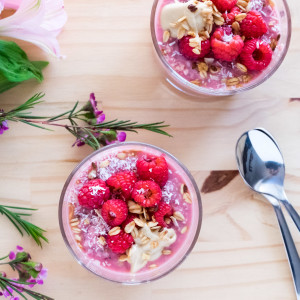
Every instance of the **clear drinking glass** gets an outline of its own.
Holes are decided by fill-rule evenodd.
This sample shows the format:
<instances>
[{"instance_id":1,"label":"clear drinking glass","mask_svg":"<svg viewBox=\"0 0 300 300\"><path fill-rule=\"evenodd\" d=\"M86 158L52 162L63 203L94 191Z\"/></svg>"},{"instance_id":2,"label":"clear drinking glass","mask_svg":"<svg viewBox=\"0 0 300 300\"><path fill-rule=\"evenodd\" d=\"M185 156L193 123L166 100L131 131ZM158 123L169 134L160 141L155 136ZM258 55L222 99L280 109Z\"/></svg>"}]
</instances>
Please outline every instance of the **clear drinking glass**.
<instances>
[{"instance_id":1,"label":"clear drinking glass","mask_svg":"<svg viewBox=\"0 0 300 300\"><path fill-rule=\"evenodd\" d=\"M163 0L154 0L151 15L151 23L150 21L152 39L159 63L163 71L164 76L169 83L177 89L187 94L194 96L208 95L215 96L223 96L236 94L253 88L259 85L272 76L277 69L278 69L285 57L289 47L291 35L291 18L289 8L286 0L272 0L277 8L281 31L280 34L280 39L276 49L273 55L273 58L269 66L261 72L261 74L243 86L233 89L210 89L196 85L185 79L172 69L166 60L159 46L157 38L156 25L159 21L159 13Z\"/></svg>"},{"instance_id":2,"label":"clear drinking glass","mask_svg":"<svg viewBox=\"0 0 300 300\"><path fill-rule=\"evenodd\" d=\"M136 284L151 281L160 278L164 276L176 268L187 256L191 251L197 240L200 231L202 219L202 205L199 190L195 181L191 174L184 165L173 156L162 149L148 144L136 142L126 142L107 146L91 154L78 164L69 176L63 188L60 199L59 210L59 217L60 229L64 240L68 248L78 263L96 275L111 281L127 284ZM89 258L83 250L78 246L71 229L69 217L69 209L68 196L78 178L83 170L94 161L99 161L108 154L122 151L140 151L149 152L157 156L163 154L168 164L173 166L180 174L184 180L188 188L192 201L190 227L184 242L179 247L174 254L158 267L154 269L149 269L137 273L123 272L119 272L105 267L96 260Z\"/></svg>"}]
</instances>

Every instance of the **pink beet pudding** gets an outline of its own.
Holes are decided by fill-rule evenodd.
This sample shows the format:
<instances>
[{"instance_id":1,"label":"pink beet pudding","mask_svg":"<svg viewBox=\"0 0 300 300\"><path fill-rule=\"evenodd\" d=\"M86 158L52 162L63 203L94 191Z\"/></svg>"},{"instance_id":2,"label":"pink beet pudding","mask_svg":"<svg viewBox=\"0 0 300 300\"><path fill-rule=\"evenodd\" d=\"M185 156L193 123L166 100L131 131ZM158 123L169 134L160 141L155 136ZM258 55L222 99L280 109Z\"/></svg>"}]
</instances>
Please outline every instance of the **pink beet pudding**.
<instances>
[{"instance_id":1,"label":"pink beet pudding","mask_svg":"<svg viewBox=\"0 0 300 300\"><path fill-rule=\"evenodd\" d=\"M200 196L196 183L187 169L174 157L161 149L151 145L133 142L117 144L106 147L93 153L80 163L70 175L65 185L61 196L59 214L61 229L65 242L79 263L97 275L113 281L129 284L133 284L150 281L161 277L177 267L192 249L198 237L202 218L202 212Z\"/></svg>"},{"instance_id":2,"label":"pink beet pudding","mask_svg":"<svg viewBox=\"0 0 300 300\"><path fill-rule=\"evenodd\" d=\"M152 35L155 47L167 73L168 80L178 88L188 93L222 95L231 94L254 87L269 77L278 68L286 53L290 38L290 15L285 0L226 0L155 0L152 15Z\"/></svg>"}]
</instances>

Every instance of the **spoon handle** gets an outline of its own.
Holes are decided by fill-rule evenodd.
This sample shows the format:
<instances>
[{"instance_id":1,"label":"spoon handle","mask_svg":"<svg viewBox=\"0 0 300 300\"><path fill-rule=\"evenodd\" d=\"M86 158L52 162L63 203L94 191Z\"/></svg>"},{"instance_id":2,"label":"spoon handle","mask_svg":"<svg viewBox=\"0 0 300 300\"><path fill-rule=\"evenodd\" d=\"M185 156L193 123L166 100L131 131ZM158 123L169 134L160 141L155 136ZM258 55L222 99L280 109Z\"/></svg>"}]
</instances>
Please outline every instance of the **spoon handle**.
<instances>
[{"instance_id":1,"label":"spoon handle","mask_svg":"<svg viewBox=\"0 0 300 300\"><path fill-rule=\"evenodd\" d=\"M289 214L297 227L300 232L300 217L296 210L294 208L287 199L287 198L284 199L280 201L284 204L284 205Z\"/></svg>"},{"instance_id":2,"label":"spoon handle","mask_svg":"<svg viewBox=\"0 0 300 300\"><path fill-rule=\"evenodd\" d=\"M266 195L266 197L273 205L278 221L279 225L282 235L285 247L289 262L292 274L294 281L295 290L296 290L297 299L300 300L300 259L292 237L285 219L278 201L274 198Z\"/></svg>"}]
</instances>

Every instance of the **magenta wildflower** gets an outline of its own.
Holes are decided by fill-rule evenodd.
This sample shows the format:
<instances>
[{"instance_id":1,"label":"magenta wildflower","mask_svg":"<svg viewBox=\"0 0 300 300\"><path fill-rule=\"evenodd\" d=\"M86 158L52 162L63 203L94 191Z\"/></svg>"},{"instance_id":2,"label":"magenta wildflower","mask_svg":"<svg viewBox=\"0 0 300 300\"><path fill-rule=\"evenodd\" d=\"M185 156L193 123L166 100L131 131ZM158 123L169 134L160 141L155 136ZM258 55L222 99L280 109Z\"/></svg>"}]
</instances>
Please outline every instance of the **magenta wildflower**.
<instances>
[{"instance_id":1,"label":"magenta wildflower","mask_svg":"<svg viewBox=\"0 0 300 300\"><path fill-rule=\"evenodd\" d=\"M117 137L118 141L120 142L124 142L126 140L126 136L127 136L125 132L118 132Z\"/></svg>"},{"instance_id":2,"label":"magenta wildflower","mask_svg":"<svg viewBox=\"0 0 300 300\"><path fill-rule=\"evenodd\" d=\"M0 122L0 135L4 133L4 131L5 131L9 129L6 119L4 122L3 120L1 124Z\"/></svg>"}]
</instances>

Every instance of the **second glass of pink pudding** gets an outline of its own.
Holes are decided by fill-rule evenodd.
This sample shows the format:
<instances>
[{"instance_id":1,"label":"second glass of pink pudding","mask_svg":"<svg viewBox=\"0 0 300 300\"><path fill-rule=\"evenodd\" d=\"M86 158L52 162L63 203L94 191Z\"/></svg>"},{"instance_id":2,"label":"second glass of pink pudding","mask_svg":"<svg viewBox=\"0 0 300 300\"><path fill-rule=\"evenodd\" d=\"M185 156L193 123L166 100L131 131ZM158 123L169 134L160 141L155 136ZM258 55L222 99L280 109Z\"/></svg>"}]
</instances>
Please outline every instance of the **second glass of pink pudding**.
<instances>
[{"instance_id":1,"label":"second glass of pink pudding","mask_svg":"<svg viewBox=\"0 0 300 300\"><path fill-rule=\"evenodd\" d=\"M287 0L154 0L151 17L151 31L154 47L166 79L171 85L181 91L194 96L208 95L217 96L231 95L254 88L269 78L280 66L287 52L290 43L291 31L291 19Z\"/></svg>"},{"instance_id":2,"label":"second glass of pink pudding","mask_svg":"<svg viewBox=\"0 0 300 300\"><path fill-rule=\"evenodd\" d=\"M154 280L164 276L176 268L189 254L197 241L201 226L202 218L202 206L199 190L193 177L185 166L169 153L155 146L137 142L127 142L107 146L94 152L81 162L71 173L64 186L61 196L59 208L59 218L62 235L67 246L77 261L88 270L99 276L108 280L125 284L137 284Z\"/></svg>"}]
</instances>

